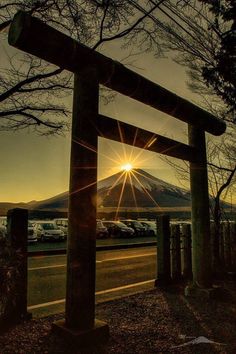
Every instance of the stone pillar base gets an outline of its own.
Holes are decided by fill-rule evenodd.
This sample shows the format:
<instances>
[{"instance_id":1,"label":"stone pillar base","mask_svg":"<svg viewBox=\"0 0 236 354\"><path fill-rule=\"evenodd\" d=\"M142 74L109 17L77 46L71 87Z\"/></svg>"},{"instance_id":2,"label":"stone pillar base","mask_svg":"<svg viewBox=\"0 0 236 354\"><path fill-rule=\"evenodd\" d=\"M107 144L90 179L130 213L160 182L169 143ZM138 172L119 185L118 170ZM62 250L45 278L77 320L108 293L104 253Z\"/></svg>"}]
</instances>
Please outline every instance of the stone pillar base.
<instances>
[{"instance_id":1,"label":"stone pillar base","mask_svg":"<svg viewBox=\"0 0 236 354\"><path fill-rule=\"evenodd\" d=\"M32 318L32 313L27 311L26 314L25 314L22 316L23 320L31 320Z\"/></svg>"},{"instance_id":2,"label":"stone pillar base","mask_svg":"<svg viewBox=\"0 0 236 354\"><path fill-rule=\"evenodd\" d=\"M220 286L214 286L210 288L201 288L195 285L196 284L192 284L187 286L186 286L184 294L187 297L201 298L203 300L226 300L228 299L230 295L227 289L224 288Z\"/></svg>"},{"instance_id":3,"label":"stone pillar base","mask_svg":"<svg viewBox=\"0 0 236 354\"><path fill-rule=\"evenodd\" d=\"M95 319L94 328L87 330L79 330L75 328L68 328L65 324L65 320L61 320L57 321L52 324L52 330L60 336L64 337L64 339L70 343L75 345L78 347L87 347L95 345L104 344L108 341L109 337L109 327L105 322Z\"/></svg>"},{"instance_id":4,"label":"stone pillar base","mask_svg":"<svg viewBox=\"0 0 236 354\"><path fill-rule=\"evenodd\" d=\"M172 285L172 279L167 277L165 278L158 278L155 280L154 287L164 288L168 287Z\"/></svg>"}]
</instances>

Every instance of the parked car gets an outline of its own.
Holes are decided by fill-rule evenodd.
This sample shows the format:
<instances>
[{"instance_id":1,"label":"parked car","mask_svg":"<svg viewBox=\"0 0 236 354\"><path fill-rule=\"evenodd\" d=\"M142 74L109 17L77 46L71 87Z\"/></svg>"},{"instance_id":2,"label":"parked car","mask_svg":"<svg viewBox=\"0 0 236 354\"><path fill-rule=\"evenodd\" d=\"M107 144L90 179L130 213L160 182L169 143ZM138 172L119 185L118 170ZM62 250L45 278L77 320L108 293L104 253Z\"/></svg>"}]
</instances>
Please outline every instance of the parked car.
<instances>
[{"instance_id":1,"label":"parked car","mask_svg":"<svg viewBox=\"0 0 236 354\"><path fill-rule=\"evenodd\" d=\"M156 222L154 221L148 221L144 220L146 221L140 221L140 222L145 228L145 232L147 236L156 236L157 234Z\"/></svg>"},{"instance_id":2,"label":"parked car","mask_svg":"<svg viewBox=\"0 0 236 354\"><path fill-rule=\"evenodd\" d=\"M28 221L28 232L27 241L30 242L37 242L38 240L35 234L34 235L34 230L33 225L34 225L33 221ZM0 217L0 235L4 236L5 237L7 233L7 217Z\"/></svg>"},{"instance_id":3,"label":"parked car","mask_svg":"<svg viewBox=\"0 0 236 354\"><path fill-rule=\"evenodd\" d=\"M36 222L34 225L34 234L36 234L37 238L43 242L43 241L50 240L63 240L65 239L65 235L63 231L54 223L56 222L48 221L39 221L41 222Z\"/></svg>"},{"instance_id":4,"label":"parked car","mask_svg":"<svg viewBox=\"0 0 236 354\"><path fill-rule=\"evenodd\" d=\"M135 236L145 236L145 227L139 222L135 220L122 220L122 222L128 226L128 227L133 228L134 232L135 232Z\"/></svg>"},{"instance_id":5,"label":"parked car","mask_svg":"<svg viewBox=\"0 0 236 354\"><path fill-rule=\"evenodd\" d=\"M66 238L68 234L68 218L58 218L53 220L56 224L64 233L64 234Z\"/></svg>"},{"instance_id":6,"label":"parked car","mask_svg":"<svg viewBox=\"0 0 236 354\"><path fill-rule=\"evenodd\" d=\"M28 223L28 241L29 243L33 242L37 242L38 240L37 236L34 232L34 222L29 220Z\"/></svg>"},{"instance_id":7,"label":"parked car","mask_svg":"<svg viewBox=\"0 0 236 354\"><path fill-rule=\"evenodd\" d=\"M7 233L7 217L0 217L0 236L5 237Z\"/></svg>"},{"instance_id":8,"label":"parked car","mask_svg":"<svg viewBox=\"0 0 236 354\"><path fill-rule=\"evenodd\" d=\"M103 224L107 227L109 235L112 237L125 237L127 238L136 236L134 230L123 223L119 221L103 221Z\"/></svg>"},{"instance_id":9,"label":"parked car","mask_svg":"<svg viewBox=\"0 0 236 354\"><path fill-rule=\"evenodd\" d=\"M103 221L99 220L95 221L97 222L96 227L96 237L99 238L107 238L109 237L109 233L107 228L103 223Z\"/></svg>"}]
</instances>

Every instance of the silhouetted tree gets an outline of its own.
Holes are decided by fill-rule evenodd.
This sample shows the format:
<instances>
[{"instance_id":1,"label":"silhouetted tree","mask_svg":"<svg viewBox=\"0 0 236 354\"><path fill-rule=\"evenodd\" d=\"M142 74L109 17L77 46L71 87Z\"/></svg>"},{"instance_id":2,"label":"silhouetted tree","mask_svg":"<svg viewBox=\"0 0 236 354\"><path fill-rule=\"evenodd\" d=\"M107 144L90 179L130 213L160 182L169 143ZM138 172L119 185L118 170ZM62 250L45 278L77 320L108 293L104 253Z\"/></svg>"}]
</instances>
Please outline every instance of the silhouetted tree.
<instances>
[{"instance_id":1,"label":"silhouetted tree","mask_svg":"<svg viewBox=\"0 0 236 354\"><path fill-rule=\"evenodd\" d=\"M228 82L234 78L233 64L228 62L234 53L231 44L234 39L234 31L230 20L234 18L235 5L233 1L224 1L228 6L223 12L222 7L214 5L223 1L168 0L150 0L145 2L129 0L87 0L83 1L69 0L2 0L0 6L0 28L3 37L17 10L22 9L75 38L79 41L97 50L101 50L101 44L122 38L121 46L133 52L136 47L136 52L151 51L157 58L167 50L177 51L176 61L187 67L191 79L190 88L204 94L207 81L216 94L222 93L221 97L230 106L226 111L232 111L230 116L225 114L224 118L234 122L233 101L233 85ZM49 134L62 132L68 125L70 110L63 99L71 94L71 78L69 74L42 61L26 54L18 53L16 57L10 58L8 66L3 68L0 73L1 82L0 101L2 105L0 129L9 130L20 129L32 126L38 131ZM221 65L228 57L227 66ZM219 68L223 68L226 71L222 75ZM231 56L227 55L232 52Z\"/></svg>"},{"instance_id":2,"label":"silhouetted tree","mask_svg":"<svg viewBox=\"0 0 236 354\"><path fill-rule=\"evenodd\" d=\"M8 63L0 72L1 87L0 92L0 100L2 108L0 115L0 130L15 130L33 127L39 132L45 134L61 134L68 125L68 119L70 115L70 108L66 105L65 97L71 95L71 75L64 71L27 54L19 53L12 57L8 57ZM72 0L2 0L0 7L0 28L4 37L15 13L20 9L25 11L39 18L46 23L55 27L97 51L103 43L124 37L132 31L143 32L148 36L149 30L144 21L164 0L152 5L146 14L137 14L133 7L128 1L118 0L95 1L89 0L82 1ZM155 39L150 38L149 42Z\"/></svg>"},{"instance_id":3,"label":"silhouetted tree","mask_svg":"<svg viewBox=\"0 0 236 354\"><path fill-rule=\"evenodd\" d=\"M217 48L215 55L215 66L203 66L203 77L210 86L212 86L215 91L226 103L234 112L236 108L236 68L235 64L236 60L236 4L235 0L200 0L201 2L209 4L209 8L214 17L214 25L220 36L219 45Z\"/></svg>"},{"instance_id":4,"label":"silhouetted tree","mask_svg":"<svg viewBox=\"0 0 236 354\"><path fill-rule=\"evenodd\" d=\"M235 194L236 190L235 184L236 180L236 140L235 131L232 130L219 141L209 140L207 144L208 160L208 177L210 196L210 204L211 218L213 221L213 227L211 228L212 234L212 262L215 275L221 275L224 270L221 263L220 256L220 250L221 224L222 220L227 220L229 216L225 208L227 207L220 201L225 199L230 193ZM185 162L181 164L178 163L165 157L164 160L173 168L180 183L186 186L186 181L189 181L189 164Z\"/></svg>"}]
</instances>

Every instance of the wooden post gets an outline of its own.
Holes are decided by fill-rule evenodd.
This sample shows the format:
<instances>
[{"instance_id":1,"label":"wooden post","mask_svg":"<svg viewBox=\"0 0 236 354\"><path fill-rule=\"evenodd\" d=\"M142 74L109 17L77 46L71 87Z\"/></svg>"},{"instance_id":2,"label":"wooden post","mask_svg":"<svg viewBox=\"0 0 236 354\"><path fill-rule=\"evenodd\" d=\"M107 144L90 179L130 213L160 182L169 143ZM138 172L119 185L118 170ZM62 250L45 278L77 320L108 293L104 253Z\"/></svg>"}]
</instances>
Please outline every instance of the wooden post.
<instances>
[{"instance_id":1,"label":"wooden post","mask_svg":"<svg viewBox=\"0 0 236 354\"><path fill-rule=\"evenodd\" d=\"M232 269L232 265L231 248L231 239L230 230L230 226L229 222L224 222L223 225L223 231L224 249L224 254L226 271L231 271Z\"/></svg>"},{"instance_id":2,"label":"wooden post","mask_svg":"<svg viewBox=\"0 0 236 354\"><path fill-rule=\"evenodd\" d=\"M216 243L215 240L216 242L215 235L215 227L214 222L211 221L210 224L210 235L211 251L211 256L212 268L212 272L215 276L215 271L214 267L217 263L217 260L215 256L216 256L216 252L213 252L217 249L215 247Z\"/></svg>"},{"instance_id":3,"label":"wooden post","mask_svg":"<svg viewBox=\"0 0 236 354\"><path fill-rule=\"evenodd\" d=\"M212 274L213 278L219 279L224 278L225 274L224 263L222 260L221 253L220 255L221 241L220 241L222 234L221 228L221 224L220 222L216 224L215 222L211 222L210 225L211 245L211 252L212 270Z\"/></svg>"},{"instance_id":4,"label":"wooden post","mask_svg":"<svg viewBox=\"0 0 236 354\"><path fill-rule=\"evenodd\" d=\"M192 280L192 251L191 232L191 225L189 224L183 224L182 227L182 233L181 237L182 241L182 245L183 251L182 250L183 258L183 279L188 280Z\"/></svg>"},{"instance_id":5,"label":"wooden post","mask_svg":"<svg viewBox=\"0 0 236 354\"><path fill-rule=\"evenodd\" d=\"M56 322L56 330L66 329L65 333L70 337L75 335L77 343L84 345L92 344L89 342L105 341L108 336L108 326L104 323L95 319L95 288L96 244L97 172L97 133L96 129L98 114L99 84L95 68L88 68L80 75L75 74L74 79L73 113L72 122L71 157L69 199L68 229L67 252L67 272L66 305L65 322Z\"/></svg>"},{"instance_id":6,"label":"wooden post","mask_svg":"<svg viewBox=\"0 0 236 354\"><path fill-rule=\"evenodd\" d=\"M232 268L233 272L236 272L236 223L234 222L230 222L230 237L231 241L232 263Z\"/></svg>"},{"instance_id":7,"label":"wooden post","mask_svg":"<svg viewBox=\"0 0 236 354\"><path fill-rule=\"evenodd\" d=\"M210 227L209 204L208 185L207 166L206 155L205 134L202 130L189 125L189 144L198 149L198 162L190 162L190 180L192 204L192 236L193 258L192 262L193 264L193 282L192 286L186 288L186 295L190 295L191 290L198 288L203 289L212 288L211 253Z\"/></svg>"},{"instance_id":8,"label":"wooden post","mask_svg":"<svg viewBox=\"0 0 236 354\"><path fill-rule=\"evenodd\" d=\"M86 329L93 327L94 323L95 301L95 261L96 239L96 208L97 154L97 137L96 126L98 110L98 99L99 87L95 70L88 70L82 75L74 75L74 89L73 108L72 127L70 183L69 194L69 227L67 266L66 320L67 327Z\"/></svg>"},{"instance_id":9,"label":"wooden post","mask_svg":"<svg viewBox=\"0 0 236 354\"><path fill-rule=\"evenodd\" d=\"M170 228L169 221L170 223L169 215L161 215L157 217L157 278L155 282L155 286L163 286L170 284L171 280L170 269Z\"/></svg>"},{"instance_id":10,"label":"wooden post","mask_svg":"<svg viewBox=\"0 0 236 354\"><path fill-rule=\"evenodd\" d=\"M219 250L220 264L221 262L223 272L225 272L225 257L224 244L223 229L223 225L224 224L220 223L220 231L219 246Z\"/></svg>"},{"instance_id":11,"label":"wooden post","mask_svg":"<svg viewBox=\"0 0 236 354\"><path fill-rule=\"evenodd\" d=\"M180 225L178 224L172 224L171 227L171 275L172 281L176 282L180 281L181 277L181 260L180 241Z\"/></svg>"},{"instance_id":12,"label":"wooden post","mask_svg":"<svg viewBox=\"0 0 236 354\"><path fill-rule=\"evenodd\" d=\"M16 269L15 268L16 279L14 279L16 286L15 300L14 304L11 309L11 317L10 321L17 322L21 320L27 319L31 318L31 314L27 312L27 248L28 226L28 210L24 209L16 208L14 209L8 210L7 217L7 237L9 238L10 244L14 251L15 257L14 261Z\"/></svg>"}]
</instances>

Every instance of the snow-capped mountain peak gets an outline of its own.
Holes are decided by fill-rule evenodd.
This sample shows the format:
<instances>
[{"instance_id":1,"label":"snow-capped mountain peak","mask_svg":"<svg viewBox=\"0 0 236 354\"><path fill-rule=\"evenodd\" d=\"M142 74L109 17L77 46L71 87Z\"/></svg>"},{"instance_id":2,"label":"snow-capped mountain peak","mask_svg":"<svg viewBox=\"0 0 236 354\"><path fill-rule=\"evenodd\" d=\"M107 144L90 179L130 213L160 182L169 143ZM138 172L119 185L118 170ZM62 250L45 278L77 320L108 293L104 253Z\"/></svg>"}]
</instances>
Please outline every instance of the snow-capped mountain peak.
<instances>
[{"instance_id":1,"label":"snow-capped mountain peak","mask_svg":"<svg viewBox=\"0 0 236 354\"><path fill-rule=\"evenodd\" d=\"M128 172L122 171L98 182L98 189L99 199L103 201L103 206L115 206L114 203L117 202L124 206L158 206L164 203L162 206L177 206L184 205L182 206L190 205L190 195L188 191L173 185L155 177L143 170L139 169L134 169Z\"/></svg>"}]
</instances>

